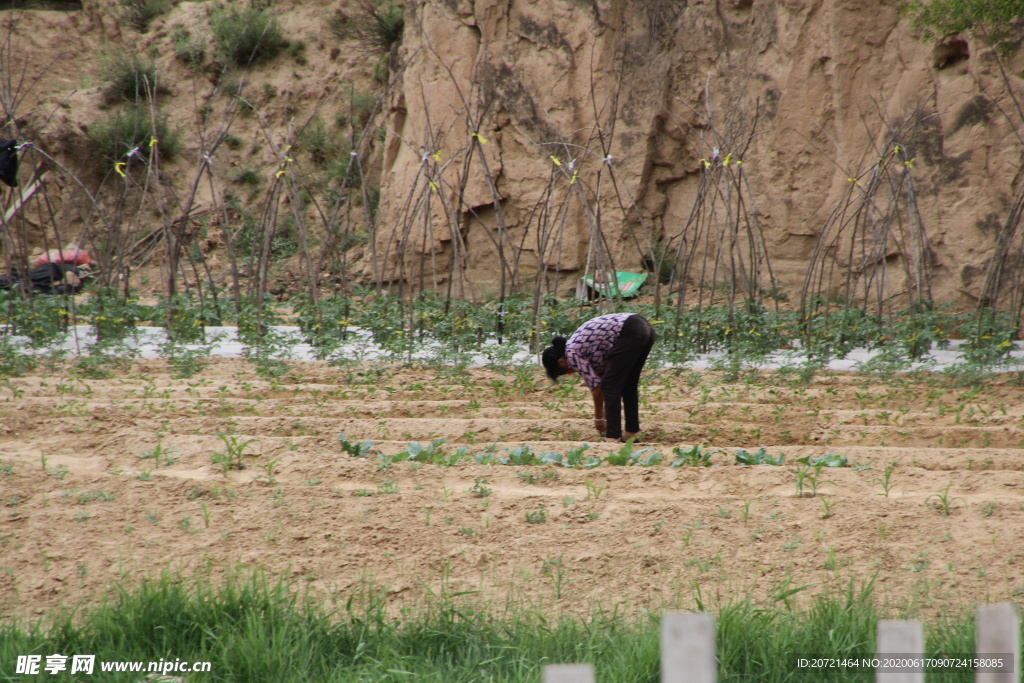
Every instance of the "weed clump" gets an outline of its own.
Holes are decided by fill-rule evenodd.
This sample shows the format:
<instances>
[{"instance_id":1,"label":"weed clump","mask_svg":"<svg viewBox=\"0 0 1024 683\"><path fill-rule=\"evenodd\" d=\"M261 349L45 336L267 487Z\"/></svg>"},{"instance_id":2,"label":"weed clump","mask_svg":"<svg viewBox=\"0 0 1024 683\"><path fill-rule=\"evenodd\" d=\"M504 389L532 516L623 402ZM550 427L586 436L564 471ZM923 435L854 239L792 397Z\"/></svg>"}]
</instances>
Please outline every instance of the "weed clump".
<instances>
[{"instance_id":1,"label":"weed clump","mask_svg":"<svg viewBox=\"0 0 1024 683\"><path fill-rule=\"evenodd\" d=\"M135 106L118 112L115 116L103 118L89 126L88 136L96 152L106 160L117 162L127 160L128 155L134 150L133 156L145 160L150 157L154 149L158 149L162 156L168 158L175 156L181 149L180 136L177 130L171 128L166 116L161 116L158 111L142 106Z\"/></svg>"},{"instance_id":2,"label":"weed clump","mask_svg":"<svg viewBox=\"0 0 1024 683\"><path fill-rule=\"evenodd\" d=\"M171 27L170 35L175 57L179 61L194 68L201 66L205 58L206 42L202 36L195 35L186 27L180 24L176 24Z\"/></svg>"},{"instance_id":3,"label":"weed clump","mask_svg":"<svg viewBox=\"0 0 1024 683\"><path fill-rule=\"evenodd\" d=\"M155 62L140 53L129 50L122 50L109 53L100 60L100 75L107 84L104 94L108 104L123 100L136 100L151 99L158 93L158 75Z\"/></svg>"},{"instance_id":4,"label":"weed clump","mask_svg":"<svg viewBox=\"0 0 1024 683\"><path fill-rule=\"evenodd\" d=\"M318 165L323 165L329 160L338 160L345 163L346 171L349 158L346 140L340 138L336 131L331 131L320 118L314 117L299 135L298 147L309 155L312 161Z\"/></svg>"},{"instance_id":5,"label":"weed clump","mask_svg":"<svg viewBox=\"0 0 1024 683\"><path fill-rule=\"evenodd\" d=\"M140 33L146 32L150 24L155 18L171 9L171 3L167 0L118 0L119 8L116 13L116 18L119 23L130 26Z\"/></svg>"},{"instance_id":6,"label":"weed clump","mask_svg":"<svg viewBox=\"0 0 1024 683\"><path fill-rule=\"evenodd\" d=\"M387 54L395 44L401 41L404 29L404 6L390 0L357 0L349 12L339 11L329 20L329 27L338 38L354 40L362 52L374 54Z\"/></svg>"},{"instance_id":7,"label":"weed clump","mask_svg":"<svg viewBox=\"0 0 1024 683\"><path fill-rule=\"evenodd\" d=\"M236 203L236 209L241 220L241 224L235 233L234 246L237 252L242 256L253 257L258 254L263 247L263 242L266 237L265 231L271 228L272 232L269 239L269 256L276 261L284 260L298 252L299 246L295 233L295 223L293 217L287 216L280 219L278 225L268 227L261 224L256 217L242 209ZM244 178L240 177L239 181L247 181L248 177Z\"/></svg>"},{"instance_id":8,"label":"weed clump","mask_svg":"<svg viewBox=\"0 0 1024 683\"><path fill-rule=\"evenodd\" d=\"M241 8L218 5L210 13L210 25L217 54L222 57L243 66L260 61L272 59L289 45L275 14L268 9L262 9L252 6Z\"/></svg>"}]
</instances>

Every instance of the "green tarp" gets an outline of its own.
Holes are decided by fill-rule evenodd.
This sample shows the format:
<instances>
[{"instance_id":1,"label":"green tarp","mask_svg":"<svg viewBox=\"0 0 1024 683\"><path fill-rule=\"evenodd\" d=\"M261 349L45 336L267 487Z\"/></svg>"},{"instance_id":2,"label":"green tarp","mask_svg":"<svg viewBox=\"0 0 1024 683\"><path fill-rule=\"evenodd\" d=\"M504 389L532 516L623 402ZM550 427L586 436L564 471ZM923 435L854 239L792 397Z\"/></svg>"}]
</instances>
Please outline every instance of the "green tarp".
<instances>
[{"instance_id":1,"label":"green tarp","mask_svg":"<svg viewBox=\"0 0 1024 683\"><path fill-rule=\"evenodd\" d=\"M617 283L620 295L624 298L631 298L637 296L642 285L648 277L647 273L640 274L621 271L616 271L614 281L610 277L607 282L603 276L595 284L593 274L580 279L582 283L596 292L605 296L611 295L611 287Z\"/></svg>"}]
</instances>

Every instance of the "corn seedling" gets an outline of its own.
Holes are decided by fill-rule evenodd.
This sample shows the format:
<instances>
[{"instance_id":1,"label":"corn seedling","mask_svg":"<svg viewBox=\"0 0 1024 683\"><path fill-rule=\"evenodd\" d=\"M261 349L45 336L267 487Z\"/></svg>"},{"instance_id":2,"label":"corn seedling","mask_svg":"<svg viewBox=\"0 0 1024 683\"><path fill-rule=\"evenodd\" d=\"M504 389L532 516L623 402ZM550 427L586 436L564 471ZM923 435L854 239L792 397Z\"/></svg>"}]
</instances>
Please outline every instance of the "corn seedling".
<instances>
[{"instance_id":1,"label":"corn seedling","mask_svg":"<svg viewBox=\"0 0 1024 683\"><path fill-rule=\"evenodd\" d=\"M891 478L898 464L897 462L893 461L886 466L882 478L877 478L873 481L882 485L883 489L883 493L878 495L883 495L888 499L890 490L892 486Z\"/></svg>"},{"instance_id":2,"label":"corn seedling","mask_svg":"<svg viewBox=\"0 0 1024 683\"><path fill-rule=\"evenodd\" d=\"M826 552L826 559L821 568L828 570L835 570L837 567L837 560L835 554L834 547L830 545Z\"/></svg>"},{"instance_id":3,"label":"corn seedling","mask_svg":"<svg viewBox=\"0 0 1024 683\"><path fill-rule=\"evenodd\" d=\"M273 460L267 463L257 465L258 468L263 470L263 474L254 476L255 479L264 479L268 485L275 485L277 482L274 476L274 471L276 464L280 461L276 460Z\"/></svg>"},{"instance_id":4,"label":"corn seedling","mask_svg":"<svg viewBox=\"0 0 1024 683\"><path fill-rule=\"evenodd\" d=\"M219 433L216 435L225 443L225 450L216 452L211 457L213 464L221 468L222 473L226 474L230 469L241 470L245 468L244 457L257 457L256 454L246 453L246 449L257 439L242 440L238 437Z\"/></svg>"},{"instance_id":5,"label":"corn seedling","mask_svg":"<svg viewBox=\"0 0 1024 683\"><path fill-rule=\"evenodd\" d=\"M452 490L448 488L446 484L442 482L442 488L439 492L438 498L443 502L446 502L451 498Z\"/></svg>"},{"instance_id":6,"label":"corn seedling","mask_svg":"<svg viewBox=\"0 0 1024 683\"><path fill-rule=\"evenodd\" d=\"M587 492L586 500L595 499L599 499L604 491L608 488L608 485L599 486L589 481L584 482Z\"/></svg>"},{"instance_id":7,"label":"corn seedling","mask_svg":"<svg viewBox=\"0 0 1024 683\"><path fill-rule=\"evenodd\" d=\"M566 581L567 569L563 563L563 556L559 555L557 558L549 557L543 561L540 573L550 577L553 581L555 593L555 599L560 599Z\"/></svg>"},{"instance_id":8,"label":"corn seedling","mask_svg":"<svg viewBox=\"0 0 1024 683\"><path fill-rule=\"evenodd\" d=\"M948 517L955 506L955 502L958 500L966 507L966 501L961 497L949 497L949 490L951 487L951 481L942 493L932 494L927 497L924 502L928 504L934 497L935 501L931 505L936 509L942 511L943 515Z\"/></svg>"}]
</instances>

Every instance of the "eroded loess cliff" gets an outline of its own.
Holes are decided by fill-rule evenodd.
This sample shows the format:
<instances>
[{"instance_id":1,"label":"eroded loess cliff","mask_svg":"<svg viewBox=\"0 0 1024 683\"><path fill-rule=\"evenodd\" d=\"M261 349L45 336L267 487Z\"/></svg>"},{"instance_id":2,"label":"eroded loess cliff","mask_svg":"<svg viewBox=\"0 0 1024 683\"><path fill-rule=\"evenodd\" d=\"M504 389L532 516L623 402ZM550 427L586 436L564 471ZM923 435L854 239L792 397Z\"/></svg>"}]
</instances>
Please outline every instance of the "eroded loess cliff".
<instances>
[{"instance_id":1,"label":"eroded loess cliff","mask_svg":"<svg viewBox=\"0 0 1024 683\"><path fill-rule=\"evenodd\" d=\"M202 239L203 261L228 284L226 242L248 216L267 216L279 234L287 218L299 252L274 264L282 293L308 285L313 267L342 279L399 283L474 297L519 290L567 294L582 275L651 268L666 286L700 292L698 285L794 302L801 295L936 299L968 307L981 296L989 260L1021 186L1022 119L1011 91L1024 94L1024 60L1016 51L1003 58L972 36L955 37L938 46L921 40L894 2L717 0L408 0L404 36L384 61L332 33L329 20L343 3L282 3L273 5L292 42L288 52L244 72L230 69L207 47L197 63L182 62L182 37L205 40L211 3L179 2L141 33L115 20L115 3L85 0L80 11L2 11L9 73L24 69L31 86L14 105L18 135L48 152L98 196L118 178L86 145L89 128L112 112L96 70L101 54L125 46L153 56L161 73L160 108L181 131L181 153L162 162L159 199L136 198L132 228L170 226L191 206L209 210L185 237ZM53 171L54 204L65 235L112 246L68 174ZM343 139L365 123L367 133L354 145L367 173L362 187L341 184L329 164L351 154ZM342 231L328 225L339 195L353 204L342 271L325 246ZM4 244L7 251L68 239L50 234L46 218L30 213L27 237ZM293 142L309 184L272 190ZM313 151L297 131L315 118L335 144ZM222 123L231 122L227 137L207 166L202 158ZM382 100L382 113L356 112L358 95ZM232 116L229 107L241 81L247 106ZM153 252L145 264L164 267L162 252Z\"/></svg>"},{"instance_id":2,"label":"eroded loess cliff","mask_svg":"<svg viewBox=\"0 0 1024 683\"><path fill-rule=\"evenodd\" d=\"M1020 183L1021 119L1006 87L1021 91L1022 60L1009 57L1001 66L993 50L967 36L938 46L920 40L894 2L785 1L451 0L410 3L401 55L406 64L391 103L377 251L391 259L385 276L444 280L451 263L462 282L486 293L534 283L538 271L548 272L545 287L572 288L576 275L605 268L641 269L668 247L666 260L689 266L688 281L708 277L725 242L736 241L732 270L742 278L757 272L760 290L797 296L811 265L832 277L819 291L833 296L850 291L842 273L861 273L857 287L883 288L883 299L909 294L967 305L976 302L995 240Z\"/></svg>"}]
</instances>

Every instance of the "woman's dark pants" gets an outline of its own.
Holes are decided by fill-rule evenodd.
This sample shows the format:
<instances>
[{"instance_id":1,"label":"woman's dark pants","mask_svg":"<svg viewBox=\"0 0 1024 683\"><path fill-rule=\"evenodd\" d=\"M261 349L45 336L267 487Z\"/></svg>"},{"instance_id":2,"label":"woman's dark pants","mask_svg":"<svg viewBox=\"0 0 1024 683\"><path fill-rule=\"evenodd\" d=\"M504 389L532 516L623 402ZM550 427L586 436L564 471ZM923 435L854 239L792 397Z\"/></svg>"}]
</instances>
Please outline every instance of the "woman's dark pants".
<instances>
[{"instance_id":1,"label":"woman's dark pants","mask_svg":"<svg viewBox=\"0 0 1024 683\"><path fill-rule=\"evenodd\" d=\"M607 356L601 383L605 400L606 437L622 438L621 409L625 410L625 432L639 432L639 407L638 388L641 372L656 338L652 325L643 316L631 315L625 322L619 335Z\"/></svg>"}]
</instances>

